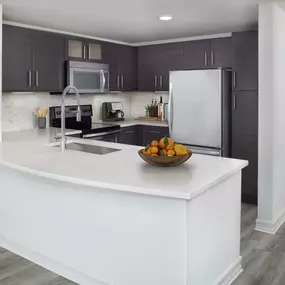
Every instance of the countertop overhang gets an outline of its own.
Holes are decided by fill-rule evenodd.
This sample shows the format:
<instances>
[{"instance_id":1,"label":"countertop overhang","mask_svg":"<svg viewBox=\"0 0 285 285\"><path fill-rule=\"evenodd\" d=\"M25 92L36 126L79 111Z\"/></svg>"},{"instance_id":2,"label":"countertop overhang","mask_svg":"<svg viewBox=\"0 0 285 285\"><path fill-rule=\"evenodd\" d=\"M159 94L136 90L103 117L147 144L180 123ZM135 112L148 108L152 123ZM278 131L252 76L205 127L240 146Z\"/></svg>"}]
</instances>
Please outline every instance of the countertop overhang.
<instances>
[{"instance_id":1,"label":"countertop overhang","mask_svg":"<svg viewBox=\"0 0 285 285\"><path fill-rule=\"evenodd\" d=\"M46 178L87 186L120 191L188 200L192 199L201 194L232 175L240 171L249 164L247 161L194 154L185 164L176 167L162 168L149 165L142 160L137 153L140 147L92 140L86 140L69 138L69 141L79 142L85 144L89 144L120 149L121 151L103 155L99 155L69 150L63 153L60 152L59 148L54 147L56 134L60 133L60 129L50 128L43 130L34 129L23 131L3 133L3 141L0 145L0 164L16 170ZM77 134L81 131L67 130L67 135Z\"/></svg>"}]
</instances>

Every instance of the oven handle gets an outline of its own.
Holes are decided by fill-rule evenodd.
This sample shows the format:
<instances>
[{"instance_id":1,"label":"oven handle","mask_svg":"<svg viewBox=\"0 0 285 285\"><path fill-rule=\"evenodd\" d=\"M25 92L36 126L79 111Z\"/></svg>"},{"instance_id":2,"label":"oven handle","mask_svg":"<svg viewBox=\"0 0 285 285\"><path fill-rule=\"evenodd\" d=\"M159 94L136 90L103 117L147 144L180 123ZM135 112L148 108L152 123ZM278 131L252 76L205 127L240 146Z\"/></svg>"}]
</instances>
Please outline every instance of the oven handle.
<instances>
[{"instance_id":1,"label":"oven handle","mask_svg":"<svg viewBox=\"0 0 285 285\"><path fill-rule=\"evenodd\" d=\"M100 133L92 134L83 135L83 139L92 138L94 138L98 137L108 135L120 133L120 130L115 130L117 131L105 132Z\"/></svg>"}]
</instances>

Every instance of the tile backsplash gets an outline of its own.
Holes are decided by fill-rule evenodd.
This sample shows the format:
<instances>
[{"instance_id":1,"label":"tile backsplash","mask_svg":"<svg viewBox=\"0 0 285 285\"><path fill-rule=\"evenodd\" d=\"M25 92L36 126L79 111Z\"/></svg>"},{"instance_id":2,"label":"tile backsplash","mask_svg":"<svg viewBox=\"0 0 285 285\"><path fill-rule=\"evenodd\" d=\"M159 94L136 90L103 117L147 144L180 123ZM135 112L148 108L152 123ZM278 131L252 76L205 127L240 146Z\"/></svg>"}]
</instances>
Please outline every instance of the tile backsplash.
<instances>
[{"instance_id":1,"label":"tile backsplash","mask_svg":"<svg viewBox=\"0 0 285 285\"><path fill-rule=\"evenodd\" d=\"M55 95L51 95L48 93L24 93L22 94L4 93L2 97L2 125L3 131L11 131L16 130L29 129L37 126L36 118L33 111L38 107L47 107L60 105L60 96ZM145 115L145 106L150 103L152 99L157 99L158 103L161 95L163 98L163 102L168 102L168 94L166 93L161 94L150 92L128 92L124 93L114 93L90 95L81 95L81 104L92 104L94 116L92 121L101 120L101 107L103 102L121 101L123 104L126 119L129 119ZM75 98L66 97L66 105L75 105Z\"/></svg>"}]
</instances>

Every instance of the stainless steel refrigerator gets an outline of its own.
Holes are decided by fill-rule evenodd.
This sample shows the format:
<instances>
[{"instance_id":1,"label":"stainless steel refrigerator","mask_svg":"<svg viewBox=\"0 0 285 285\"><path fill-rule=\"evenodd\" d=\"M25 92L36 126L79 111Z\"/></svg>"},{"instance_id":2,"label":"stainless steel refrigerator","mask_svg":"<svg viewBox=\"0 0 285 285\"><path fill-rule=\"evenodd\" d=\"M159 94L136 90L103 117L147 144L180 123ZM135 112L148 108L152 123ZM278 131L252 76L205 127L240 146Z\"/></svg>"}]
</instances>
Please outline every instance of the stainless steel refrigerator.
<instances>
[{"instance_id":1,"label":"stainless steel refrigerator","mask_svg":"<svg viewBox=\"0 0 285 285\"><path fill-rule=\"evenodd\" d=\"M231 72L220 69L212 70L197 70L175 71L170 72L169 114L168 115L170 136L177 142L186 145L196 153L227 157L229 154L230 132L230 118L231 78Z\"/></svg>"}]
</instances>

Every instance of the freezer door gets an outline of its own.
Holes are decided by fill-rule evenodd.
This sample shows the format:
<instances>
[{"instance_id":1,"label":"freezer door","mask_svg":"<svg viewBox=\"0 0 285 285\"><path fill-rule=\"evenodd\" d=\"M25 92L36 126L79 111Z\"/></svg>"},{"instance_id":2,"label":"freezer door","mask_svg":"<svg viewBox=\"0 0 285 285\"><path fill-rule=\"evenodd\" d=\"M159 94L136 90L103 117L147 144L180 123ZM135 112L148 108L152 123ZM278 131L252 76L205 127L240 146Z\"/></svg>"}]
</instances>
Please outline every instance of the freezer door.
<instances>
[{"instance_id":1,"label":"freezer door","mask_svg":"<svg viewBox=\"0 0 285 285\"><path fill-rule=\"evenodd\" d=\"M182 143L188 145L194 145L206 147L221 148L222 146L222 70L191 70L189 71L174 71L170 73L170 89L169 112L170 120L169 120L171 136L176 142Z\"/></svg>"}]
</instances>

